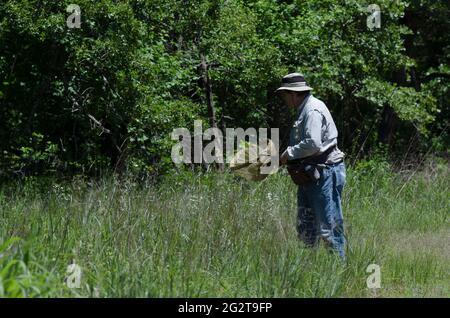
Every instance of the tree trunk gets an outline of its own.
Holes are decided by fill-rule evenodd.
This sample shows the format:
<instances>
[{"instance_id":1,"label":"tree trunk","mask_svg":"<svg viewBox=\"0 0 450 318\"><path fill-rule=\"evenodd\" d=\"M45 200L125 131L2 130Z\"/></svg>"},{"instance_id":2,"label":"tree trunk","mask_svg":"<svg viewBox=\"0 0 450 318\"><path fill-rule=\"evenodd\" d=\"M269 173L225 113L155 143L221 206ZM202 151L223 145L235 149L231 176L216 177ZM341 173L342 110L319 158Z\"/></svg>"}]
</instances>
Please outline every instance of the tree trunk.
<instances>
[{"instance_id":1,"label":"tree trunk","mask_svg":"<svg viewBox=\"0 0 450 318\"><path fill-rule=\"evenodd\" d=\"M202 53L200 53L201 65L203 83L205 92L208 110L210 125L213 128L217 128L217 124L215 108L213 98L212 85L209 76L208 70L208 66L205 55ZM224 164L219 162L219 170L222 171L224 170Z\"/></svg>"},{"instance_id":2,"label":"tree trunk","mask_svg":"<svg viewBox=\"0 0 450 318\"><path fill-rule=\"evenodd\" d=\"M201 60L202 78L205 91L206 98L209 116L210 123L211 127L216 128L217 128L215 109L213 100L212 87L208 72L208 65L205 57L203 53L200 54Z\"/></svg>"}]
</instances>

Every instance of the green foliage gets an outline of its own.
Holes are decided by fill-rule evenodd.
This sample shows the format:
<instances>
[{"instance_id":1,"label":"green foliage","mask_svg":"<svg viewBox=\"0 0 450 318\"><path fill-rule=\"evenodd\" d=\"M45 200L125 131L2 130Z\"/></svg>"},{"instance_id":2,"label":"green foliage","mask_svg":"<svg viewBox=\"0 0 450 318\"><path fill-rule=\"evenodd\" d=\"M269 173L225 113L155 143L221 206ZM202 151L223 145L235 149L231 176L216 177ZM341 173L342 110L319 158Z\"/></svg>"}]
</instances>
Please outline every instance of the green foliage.
<instances>
[{"instance_id":1,"label":"green foliage","mask_svg":"<svg viewBox=\"0 0 450 318\"><path fill-rule=\"evenodd\" d=\"M290 123L274 91L283 75L290 71L302 71L315 92L330 108L338 125L341 146L347 153L357 148L365 152L379 142L373 127L383 126L382 110L390 106L405 125L391 134L397 135L391 148L405 148L404 140L418 131L423 137L432 139L436 149L447 150L449 133L441 134L448 123L448 34L435 27L448 28L448 4L431 1L377 1L382 11L382 28L370 31L366 25L368 1L339 1L213 0L97 1L81 0L77 2L81 9L81 29L66 27L68 1L7 0L0 7L0 158L2 176L63 172L96 174L105 169L150 173L165 173L171 168L169 134L174 127L191 127L193 119L209 120L200 56L205 56L218 125L232 127L289 127Z\"/></svg>"},{"instance_id":2,"label":"green foliage","mask_svg":"<svg viewBox=\"0 0 450 318\"><path fill-rule=\"evenodd\" d=\"M40 269L38 265L33 264L33 257L28 249L22 253L18 249L18 245L21 240L17 237L11 237L0 245L0 298L15 298L45 296L49 294L50 290L53 286L48 282L47 276L44 270ZM33 274L30 270L30 265L39 272Z\"/></svg>"},{"instance_id":3,"label":"green foliage","mask_svg":"<svg viewBox=\"0 0 450 318\"><path fill-rule=\"evenodd\" d=\"M427 124L430 124L435 119L434 115L438 112L436 100L432 95L426 92L417 92L413 87L398 87L397 85L386 82L380 82L373 78L368 78L363 81L363 88L355 95L359 97L363 97L381 109L385 105L390 105L396 112L400 119L414 123L421 133L426 133Z\"/></svg>"},{"instance_id":4,"label":"green foliage","mask_svg":"<svg viewBox=\"0 0 450 318\"><path fill-rule=\"evenodd\" d=\"M5 240L19 232L22 239L21 249L0 249L0 272L13 260L27 264L26 269L18 265L3 278L11 286L22 286L23 292L14 292L14 296L61 297L73 296L90 297L372 297L377 295L383 297L446 297L449 291L448 270L449 173L448 165L430 166L428 171L391 172L384 163L374 160L356 168L347 166L347 180L342 203L348 243L348 265L342 268L339 259L322 248L308 251L298 240L295 229L296 215L296 188L285 170L258 183L237 179L230 173L200 173L184 172L166 175L160 183L143 186L133 180L111 176L96 181L79 179L63 183L50 182L46 185L34 182L4 186L0 190L0 240ZM67 267L74 259L82 271L80 290L69 290L63 285ZM381 289L374 291L366 287L367 266L373 263L381 265ZM28 257L25 251L34 251L34 257ZM10 291L19 291L18 287L10 287Z\"/></svg>"}]
</instances>

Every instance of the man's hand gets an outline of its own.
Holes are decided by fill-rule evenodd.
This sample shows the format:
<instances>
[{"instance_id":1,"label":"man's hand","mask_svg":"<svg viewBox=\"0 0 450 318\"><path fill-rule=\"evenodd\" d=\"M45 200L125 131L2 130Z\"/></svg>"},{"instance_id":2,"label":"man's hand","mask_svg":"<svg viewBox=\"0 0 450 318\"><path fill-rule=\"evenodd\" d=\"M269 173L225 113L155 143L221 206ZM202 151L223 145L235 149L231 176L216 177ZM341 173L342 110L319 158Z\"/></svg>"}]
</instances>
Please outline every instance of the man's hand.
<instances>
[{"instance_id":1,"label":"man's hand","mask_svg":"<svg viewBox=\"0 0 450 318\"><path fill-rule=\"evenodd\" d=\"M288 159L288 155L287 150L285 150L280 157L280 165L282 166L287 164Z\"/></svg>"}]
</instances>

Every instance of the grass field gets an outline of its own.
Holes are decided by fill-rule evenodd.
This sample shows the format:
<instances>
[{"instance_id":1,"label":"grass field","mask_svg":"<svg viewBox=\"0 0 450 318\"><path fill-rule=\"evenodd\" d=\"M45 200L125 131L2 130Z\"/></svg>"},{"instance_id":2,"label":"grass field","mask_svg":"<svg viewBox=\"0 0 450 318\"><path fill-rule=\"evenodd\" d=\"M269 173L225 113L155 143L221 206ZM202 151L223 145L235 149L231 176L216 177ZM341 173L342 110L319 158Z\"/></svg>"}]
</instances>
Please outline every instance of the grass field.
<instances>
[{"instance_id":1,"label":"grass field","mask_svg":"<svg viewBox=\"0 0 450 318\"><path fill-rule=\"evenodd\" d=\"M391 173L388 166L347 168L347 184L344 190L344 214L349 245L347 266L343 266L334 255L321 248L312 251L304 249L296 237L296 190L288 175L279 173L260 183L246 182L227 173L169 176L155 186L112 177L93 182L80 178L67 182L53 183L49 180L31 179L22 184L3 186L0 191L0 297L74 297L320 297L425 297L450 295L450 231L449 222L450 192L449 171L446 163L414 173L408 171ZM81 286L77 289L69 289L65 283L67 265L74 262L81 268ZM366 287L367 266L373 263L381 267L381 289L370 289Z\"/></svg>"}]
</instances>

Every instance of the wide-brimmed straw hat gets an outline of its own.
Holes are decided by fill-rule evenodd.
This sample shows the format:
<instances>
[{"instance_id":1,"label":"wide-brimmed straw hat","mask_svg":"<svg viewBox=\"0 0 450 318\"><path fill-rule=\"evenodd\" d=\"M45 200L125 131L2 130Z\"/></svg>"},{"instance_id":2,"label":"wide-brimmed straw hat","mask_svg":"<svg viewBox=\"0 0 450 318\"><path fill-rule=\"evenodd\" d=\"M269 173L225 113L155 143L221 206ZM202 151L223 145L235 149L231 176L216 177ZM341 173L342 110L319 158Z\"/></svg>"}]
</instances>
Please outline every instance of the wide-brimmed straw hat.
<instances>
[{"instance_id":1,"label":"wide-brimmed straw hat","mask_svg":"<svg viewBox=\"0 0 450 318\"><path fill-rule=\"evenodd\" d=\"M304 78L303 74L297 73L290 73L282 78L282 85L275 91L278 92L283 91L283 90L299 92L304 91L308 91L312 90L312 88L308 86Z\"/></svg>"}]
</instances>

